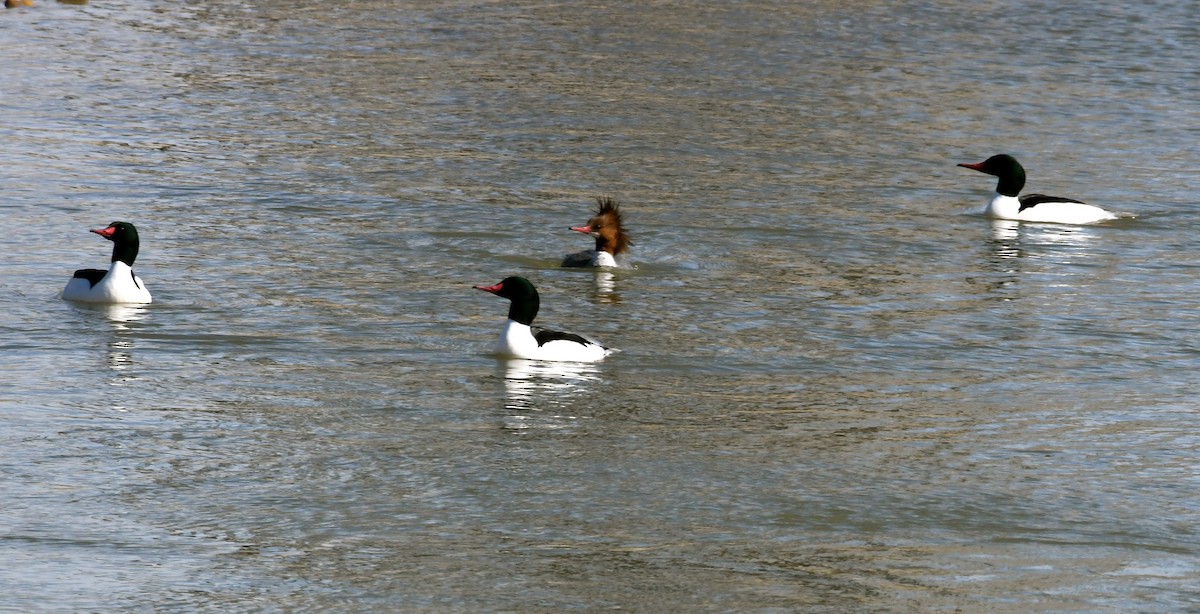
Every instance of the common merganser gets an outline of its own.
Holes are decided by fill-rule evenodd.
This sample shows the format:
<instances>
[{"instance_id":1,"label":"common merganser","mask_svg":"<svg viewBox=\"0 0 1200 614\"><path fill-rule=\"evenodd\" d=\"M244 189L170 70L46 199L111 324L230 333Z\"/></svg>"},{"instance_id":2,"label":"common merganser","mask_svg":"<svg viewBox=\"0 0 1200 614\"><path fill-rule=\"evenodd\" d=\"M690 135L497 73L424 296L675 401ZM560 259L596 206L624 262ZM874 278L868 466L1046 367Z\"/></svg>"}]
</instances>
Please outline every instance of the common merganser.
<instances>
[{"instance_id":1,"label":"common merganser","mask_svg":"<svg viewBox=\"0 0 1200 614\"><path fill-rule=\"evenodd\" d=\"M540 305L539 295L531 282L522 277L512 276L492 286L479 285L474 288L509 299L511 303L507 319L496 348L496 353L518 358L551 361L594 362L601 360L612 351L596 342L577 334L555 331L532 326Z\"/></svg>"},{"instance_id":2,"label":"common merganser","mask_svg":"<svg viewBox=\"0 0 1200 614\"><path fill-rule=\"evenodd\" d=\"M985 214L994 218L1034 222L1044 222L1070 224L1087 224L1116 219L1118 216L1099 207L1073 199L1036 194L1017 196L1025 183L1026 178L1024 169L1014 157L1006 154L998 154L976 164L961 163L957 166L968 168L998 177L996 193L988 203Z\"/></svg>"},{"instance_id":3,"label":"common merganser","mask_svg":"<svg viewBox=\"0 0 1200 614\"><path fill-rule=\"evenodd\" d=\"M587 225L569 227L570 230L587 234L595 238L595 249L569 254L562 261L561 267L619 267L616 258L627 251L632 242L625 232L622 223L622 218L617 201L607 197L597 198L599 208L596 214L588 221Z\"/></svg>"},{"instance_id":4,"label":"common merganser","mask_svg":"<svg viewBox=\"0 0 1200 614\"><path fill-rule=\"evenodd\" d=\"M113 242L112 262L108 269L83 269L75 271L61 294L64 300L100 303L152 303L151 296L142 280L133 273L132 266L139 251L139 239L135 226L126 222L114 222L105 228L91 231Z\"/></svg>"}]
</instances>

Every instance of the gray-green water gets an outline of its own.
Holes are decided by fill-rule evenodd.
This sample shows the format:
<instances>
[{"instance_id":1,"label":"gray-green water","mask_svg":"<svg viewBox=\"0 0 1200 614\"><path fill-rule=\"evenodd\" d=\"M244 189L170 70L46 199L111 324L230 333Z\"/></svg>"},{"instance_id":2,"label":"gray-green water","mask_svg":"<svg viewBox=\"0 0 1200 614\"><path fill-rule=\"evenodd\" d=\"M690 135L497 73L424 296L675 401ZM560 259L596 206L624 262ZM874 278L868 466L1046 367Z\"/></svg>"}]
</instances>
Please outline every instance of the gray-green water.
<instances>
[{"instance_id":1,"label":"gray-green water","mask_svg":"<svg viewBox=\"0 0 1200 614\"><path fill-rule=\"evenodd\" d=\"M1196 258L1200 19L1190 3L688 2L235 2L93 1L83 7L44 1L0 14L0 195L5 263L0 289L0 607L7 610L500 611L1181 611L1200 607L1199 265ZM516 274L532 278L543 294L541 322L592 334L623 351L597 366L511 364L488 355L507 305L470 287ZM1030 190L1074 196L1139 217L1100 227L1009 226L976 216L995 182L955 164L1013 152L1029 169ZM156 297L149 307L106 309L69 305L56 297L73 269L103 265L110 245L85 231L119 218L137 223L144 241L136 268ZM597 194L618 197L634 234L634 269L608 273L557 269L559 257L588 243L566 226L585 222Z\"/></svg>"}]
</instances>

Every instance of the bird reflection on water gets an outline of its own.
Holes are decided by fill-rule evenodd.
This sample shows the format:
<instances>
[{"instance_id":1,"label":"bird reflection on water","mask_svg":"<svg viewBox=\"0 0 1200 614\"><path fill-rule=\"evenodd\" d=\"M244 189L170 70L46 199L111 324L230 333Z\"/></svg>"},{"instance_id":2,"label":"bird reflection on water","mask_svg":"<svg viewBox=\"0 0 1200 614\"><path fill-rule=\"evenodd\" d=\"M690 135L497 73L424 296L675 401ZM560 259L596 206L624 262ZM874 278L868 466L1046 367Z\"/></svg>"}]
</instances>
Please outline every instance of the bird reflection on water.
<instances>
[{"instance_id":1,"label":"bird reflection on water","mask_svg":"<svg viewBox=\"0 0 1200 614\"><path fill-rule=\"evenodd\" d=\"M593 295L599 303L618 304L622 301L616 286L614 274L610 271L606 270L596 270L594 278L594 290Z\"/></svg>"},{"instance_id":2,"label":"bird reflection on water","mask_svg":"<svg viewBox=\"0 0 1200 614\"><path fill-rule=\"evenodd\" d=\"M117 386L139 379L127 371L134 366L135 337L139 324L149 316L149 309L143 305L131 304L93 304L79 303L71 307L88 320L104 319L108 326L108 334L105 344L106 349L105 364L116 375L110 384Z\"/></svg>"},{"instance_id":3,"label":"bird reflection on water","mask_svg":"<svg viewBox=\"0 0 1200 614\"><path fill-rule=\"evenodd\" d=\"M1092 256L1092 248L1099 232L1098 228L1083 226L1070 226L1055 224L1032 224L1009 220L991 220L991 241L993 257L996 262L1023 257L1044 257L1052 254L1070 261L1080 258L1088 258Z\"/></svg>"},{"instance_id":4,"label":"bird reflection on water","mask_svg":"<svg viewBox=\"0 0 1200 614\"><path fill-rule=\"evenodd\" d=\"M95 310L104 314L114 335L108 342L108 355L107 364L113 371L123 371L134 365L132 351L134 347L134 341L130 333L135 329L134 324L145 319L148 314L148 308L138 305L113 304L100 306ZM124 376L115 381L114 385L137 378L128 376Z\"/></svg>"},{"instance_id":5,"label":"bird reflection on water","mask_svg":"<svg viewBox=\"0 0 1200 614\"><path fill-rule=\"evenodd\" d=\"M521 431L536 428L562 429L571 426L577 418L569 413L576 401L589 393L594 385L601 380L599 367L596 363L555 362L518 359L507 359L498 362L499 375L503 378L505 390L505 428Z\"/></svg>"}]
</instances>

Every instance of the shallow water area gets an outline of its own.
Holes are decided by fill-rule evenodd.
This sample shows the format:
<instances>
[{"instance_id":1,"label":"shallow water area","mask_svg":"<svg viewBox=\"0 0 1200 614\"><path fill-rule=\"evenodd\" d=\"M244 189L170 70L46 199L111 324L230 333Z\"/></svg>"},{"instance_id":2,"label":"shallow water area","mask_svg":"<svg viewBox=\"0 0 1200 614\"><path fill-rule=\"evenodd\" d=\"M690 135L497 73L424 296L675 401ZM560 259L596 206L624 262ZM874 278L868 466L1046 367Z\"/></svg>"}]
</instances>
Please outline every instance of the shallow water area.
<instances>
[{"instance_id":1,"label":"shallow water area","mask_svg":"<svg viewBox=\"0 0 1200 614\"><path fill-rule=\"evenodd\" d=\"M1189 5L1095 3L1074 7L1027 1L971 9L910 3L315 3L107 1L80 5L47 1L0 13L0 37L10 51L0 96L0 206L9 228L0 296L0 416L7 426L0 437L0 610L688 611L1183 612L1200 606L1197 401L1200 396L1194 155L1200 24ZM537 323L587 334L621 350L598 364L540 363L491 356L508 304L471 288L515 275L531 278L542 296ZM1032 191L1071 196L1135 217L1087 226L1012 223L979 216L995 180L955 165L1004 151L1022 160ZM152 305L107 307L66 303L57 296L73 270L106 264L112 245L86 231L119 219L135 223L143 240L135 269L155 296ZM592 243L567 227L586 222L602 194L618 199L635 242L628 267L603 271L558 268L562 256Z\"/></svg>"}]
</instances>

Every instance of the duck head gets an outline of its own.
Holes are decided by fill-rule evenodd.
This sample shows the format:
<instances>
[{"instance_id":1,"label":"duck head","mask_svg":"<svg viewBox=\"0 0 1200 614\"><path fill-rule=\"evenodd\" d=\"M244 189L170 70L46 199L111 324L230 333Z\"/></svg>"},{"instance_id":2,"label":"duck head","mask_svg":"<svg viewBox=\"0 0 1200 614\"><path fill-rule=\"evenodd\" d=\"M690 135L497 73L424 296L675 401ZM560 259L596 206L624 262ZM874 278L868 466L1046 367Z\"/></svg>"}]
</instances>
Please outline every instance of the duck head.
<instances>
[{"instance_id":1,"label":"duck head","mask_svg":"<svg viewBox=\"0 0 1200 614\"><path fill-rule=\"evenodd\" d=\"M1016 197L1025 184L1026 178L1025 172L1022 166L1013 156L1006 154L999 154L990 157L983 162L971 164L967 163L959 163L958 166L975 170L998 177L997 192L1002 195Z\"/></svg>"},{"instance_id":2,"label":"duck head","mask_svg":"<svg viewBox=\"0 0 1200 614\"><path fill-rule=\"evenodd\" d=\"M509 309L508 318L521 324L530 325L536 316L540 306L540 299L538 293L532 283L525 278L517 276L510 276L496 284L490 286L482 285L473 287L479 290L485 291L510 300L511 304Z\"/></svg>"},{"instance_id":3,"label":"duck head","mask_svg":"<svg viewBox=\"0 0 1200 614\"><path fill-rule=\"evenodd\" d=\"M126 222L116 221L101 229L94 229L90 231L114 242L112 261L121 261L132 267L139 250L139 239L137 231L133 224Z\"/></svg>"},{"instance_id":4,"label":"duck head","mask_svg":"<svg viewBox=\"0 0 1200 614\"><path fill-rule=\"evenodd\" d=\"M618 203L613 199L606 197L597 198L599 208L596 213L585 226L572 226L570 230L587 234L595 238L597 251L605 251L615 256L627 251L632 242L627 235L623 227L622 218Z\"/></svg>"}]
</instances>

